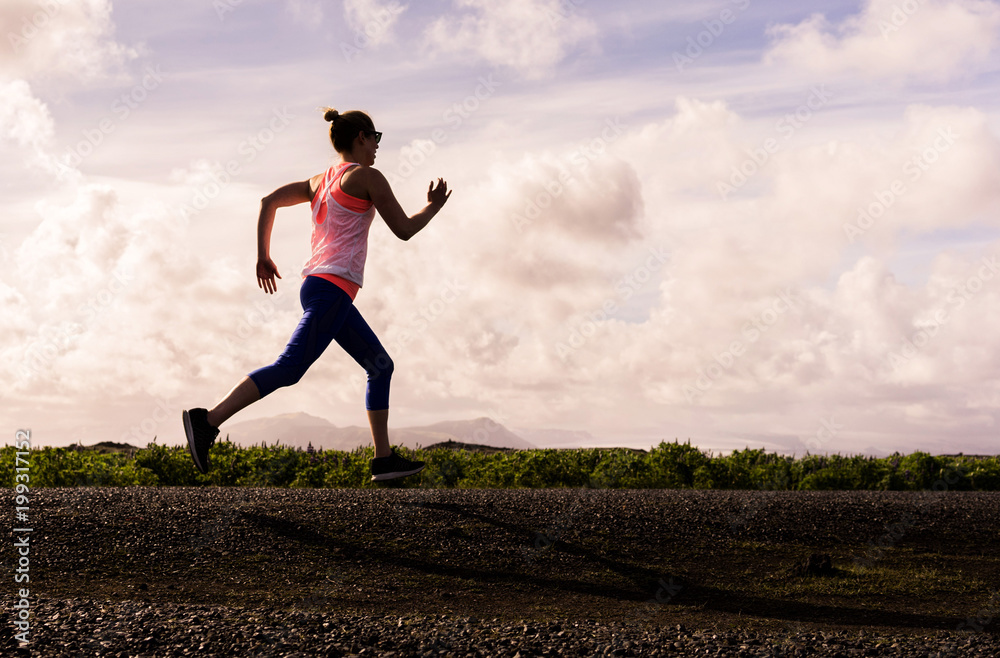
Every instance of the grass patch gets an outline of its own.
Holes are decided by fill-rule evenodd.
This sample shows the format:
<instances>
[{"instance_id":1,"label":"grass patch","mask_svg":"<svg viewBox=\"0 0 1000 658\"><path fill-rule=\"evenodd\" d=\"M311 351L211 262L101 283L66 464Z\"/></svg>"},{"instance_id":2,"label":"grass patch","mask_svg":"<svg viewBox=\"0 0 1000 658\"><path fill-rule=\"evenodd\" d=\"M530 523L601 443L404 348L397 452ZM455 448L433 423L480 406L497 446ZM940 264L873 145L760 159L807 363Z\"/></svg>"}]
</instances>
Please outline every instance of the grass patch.
<instances>
[{"instance_id":1,"label":"grass patch","mask_svg":"<svg viewBox=\"0 0 1000 658\"><path fill-rule=\"evenodd\" d=\"M837 574L826 576L809 575L793 577L773 575L763 580L770 595L785 598L809 598L838 597L855 599L896 597L911 600L936 598L942 596L970 596L988 592L987 584L979 578L954 571L930 567L908 561L894 564L881 564L871 567L861 567L851 564L837 568Z\"/></svg>"}]
</instances>

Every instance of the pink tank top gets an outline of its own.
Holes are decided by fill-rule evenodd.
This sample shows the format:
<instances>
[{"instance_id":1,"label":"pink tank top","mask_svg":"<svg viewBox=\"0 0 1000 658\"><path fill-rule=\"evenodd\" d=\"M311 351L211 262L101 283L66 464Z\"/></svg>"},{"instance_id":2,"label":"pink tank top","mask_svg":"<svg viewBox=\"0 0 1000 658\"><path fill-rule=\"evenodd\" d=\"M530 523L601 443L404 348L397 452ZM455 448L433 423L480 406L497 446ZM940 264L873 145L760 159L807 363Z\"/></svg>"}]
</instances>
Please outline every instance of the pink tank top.
<instances>
[{"instance_id":1,"label":"pink tank top","mask_svg":"<svg viewBox=\"0 0 1000 658\"><path fill-rule=\"evenodd\" d=\"M358 163L338 163L327 171L311 203L313 222L311 241L312 254L302 270L302 276L316 275L331 281L343 288L353 299L363 282L363 272L366 259L368 233L375 214L374 203L346 194L340 187L340 181L343 174ZM345 288L344 283L353 284L352 289Z\"/></svg>"}]
</instances>

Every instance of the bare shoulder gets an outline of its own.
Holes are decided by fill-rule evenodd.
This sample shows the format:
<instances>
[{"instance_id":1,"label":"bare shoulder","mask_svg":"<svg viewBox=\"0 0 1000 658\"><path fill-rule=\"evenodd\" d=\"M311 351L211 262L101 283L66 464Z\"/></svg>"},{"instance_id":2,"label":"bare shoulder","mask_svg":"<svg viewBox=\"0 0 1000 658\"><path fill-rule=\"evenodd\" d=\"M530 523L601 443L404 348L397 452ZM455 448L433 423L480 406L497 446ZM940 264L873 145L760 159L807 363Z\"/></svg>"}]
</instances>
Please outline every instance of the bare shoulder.
<instances>
[{"instance_id":1,"label":"bare shoulder","mask_svg":"<svg viewBox=\"0 0 1000 658\"><path fill-rule=\"evenodd\" d=\"M309 194L310 198L314 198L318 191L327 172L323 172L312 177L308 180Z\"/></svg>"},{"instance_id":2,"label":"bare shoulder","mask_svg":"<svg viewBox=\"0 0 1000 658\"><path fill-rule=\"evenodd\" d=\"M342 175L340 185L342 190L349 195L368 200L372 199L372 193L387 184L385 176L379 171L373 167L362 165L358 165L351 168Z\"/></svg>"},{"instance_id":3,"label":"bare shoulder","mask_svg":"<svg viewBox=\"0 0 1000 658\"><path fill-rule=\"evenodd\" d=\"M385 180L384 176L379 170L374 167L359 164L349 168L342 176L342 180L346 181L352 179L368 182L376 180Z\"/></svg>"}]
</instances>

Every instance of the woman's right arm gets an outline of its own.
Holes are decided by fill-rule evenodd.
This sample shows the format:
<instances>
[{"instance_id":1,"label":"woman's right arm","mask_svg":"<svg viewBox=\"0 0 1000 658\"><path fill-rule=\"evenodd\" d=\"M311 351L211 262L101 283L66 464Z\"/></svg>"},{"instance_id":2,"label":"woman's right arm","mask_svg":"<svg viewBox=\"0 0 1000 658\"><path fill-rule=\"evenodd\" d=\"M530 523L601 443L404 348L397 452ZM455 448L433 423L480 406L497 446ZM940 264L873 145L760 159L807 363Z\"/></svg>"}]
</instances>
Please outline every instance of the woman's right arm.
<instances>
[{"instance_id":1,"label":"woman's right arm","mask_svg":"<svg viewBox=\"0 0 1000 658\"><path fill-rule=\"evenodd\" d=\"M322 179L322 173L309 180L290 184L279 188L262 199L258 221L257 240L258 249L257 274L258 284L266 293L273 293L276 289L275 276L281 278L275 265L269 255L270 238L276 211L279 207L285 207L311 201L317 186Z\"/></svg>"},{"instance_id":2,"label":"woman's right arm","mask_svg":"<svg viewBox=\"0 0 1000 658\"><path fill-rule=\"evenodd\" d=\"M405 242L425 227L444 205L451 193L447 189L447 183L439 177L437 188L431 182L428 191L428 204L421 210L412 216L407 216L396 199L385 176L374 168L365 168L367 190L376 209L394 234Z\"/></svg>"}]
</instances>

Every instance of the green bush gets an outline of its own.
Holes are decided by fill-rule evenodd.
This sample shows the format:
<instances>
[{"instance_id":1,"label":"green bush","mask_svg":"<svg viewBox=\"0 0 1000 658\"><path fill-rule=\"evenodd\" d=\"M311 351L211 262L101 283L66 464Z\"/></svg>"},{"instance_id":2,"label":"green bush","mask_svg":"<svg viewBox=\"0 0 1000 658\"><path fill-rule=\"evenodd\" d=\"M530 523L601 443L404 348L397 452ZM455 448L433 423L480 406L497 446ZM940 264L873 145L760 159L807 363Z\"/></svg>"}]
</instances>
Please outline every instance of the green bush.
<instances>
[{"instance_id":1,"label":"green bush","mask_svg":"<svg viewBox=\"0 0 1000 658\"><path fill-rule=\"evenodd\" d=\"M137 452L134 461L137 467L144 469L152 474L157 484L172 486L192 486L206 482L194 467L187 449L179 447L169 447L154 443L147 445L146 449Z\"/></svg>"},{"instance_id":2,"label":"green bush","mask_svg":"<svg viewBox=\"0 0 1000 658\"><path fill-rule=\"evenodd\" d=\"M972 490L981 491L996 491L1000 490L1000 460L996 457L991 457L986 459L976 460L968 464L969 469L967 473L967 477L969 486Z\"/></svg>"},{"instance_id":3,"label":"green bush","mask_svg":"<svg viewBox=\"0 0 1000 658\"><path fill-rule=\"evenodd\" d=\"M418 476L395 481L392 486L414 488L549 488L566 487L652 489L660 488L779 490L955 490L1000 491L1000 461L997 457L979 458L934 456L923 452L879 458L861 456L807 455L798 459L758 450L735 451L725 456L711 456L685 442L661 443L646 453L626 449L520 450L488 454L464 450L396 448L400 455L425 461L427 466ZM372 488L384 485L371 482L369 462L374 453L371 445L350 451L297 449L278 445L241 448L225 439L211 446L209 474L196 471L186 448L152 443L132 454L73 448L45 448L29 451L29 487L122 486L231 486L325 488ZM15 447L0 448L5 467L0 470L0 486L14 486Z\"/></svg>"}]
</instances>

